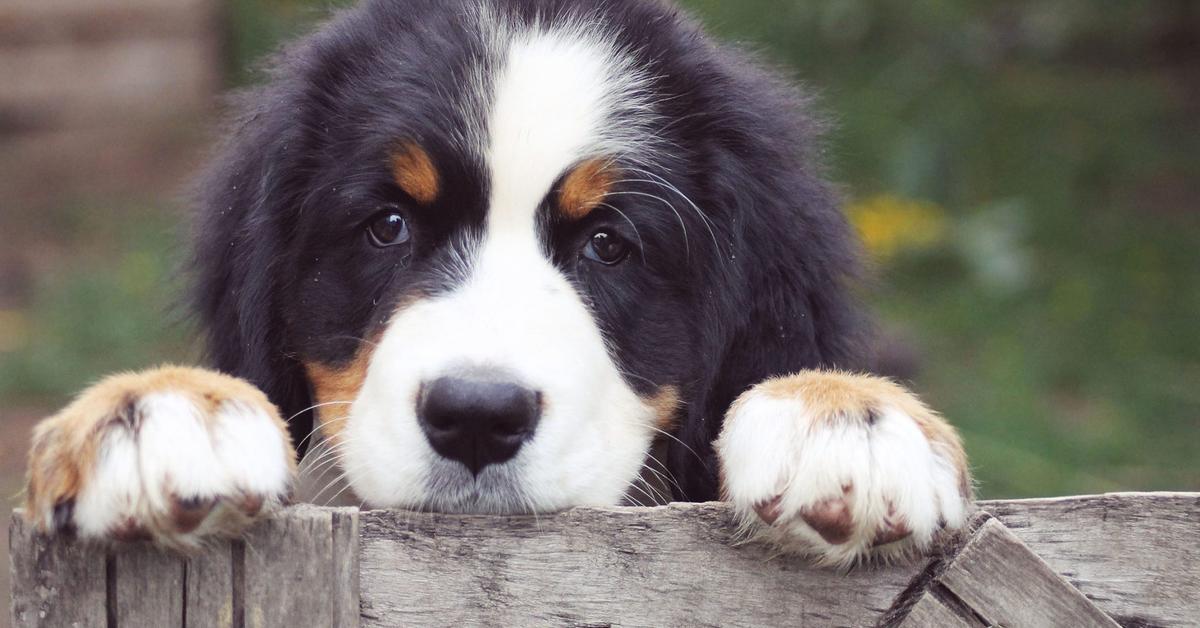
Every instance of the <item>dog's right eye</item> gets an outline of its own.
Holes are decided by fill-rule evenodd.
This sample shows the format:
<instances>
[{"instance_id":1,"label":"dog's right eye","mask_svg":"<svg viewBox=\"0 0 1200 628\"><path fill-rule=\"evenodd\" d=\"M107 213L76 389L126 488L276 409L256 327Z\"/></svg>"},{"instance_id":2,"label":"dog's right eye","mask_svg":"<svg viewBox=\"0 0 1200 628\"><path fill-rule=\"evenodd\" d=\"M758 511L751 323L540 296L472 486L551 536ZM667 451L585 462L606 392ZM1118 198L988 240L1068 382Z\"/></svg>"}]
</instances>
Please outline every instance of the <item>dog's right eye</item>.
<instances>
[{"instance_id":1,"label":"dog's right eye","mask_svg":"<svg viewBox=\"0 0 1200 628\"><path fill-rule=\"evenodd\" d=\"M412 237L406 218L395 208L389 208L381 211L369 221L367 226L368 238L373 245L380 248L391 247L407 243Z\"/></svg>"}]
</instances>

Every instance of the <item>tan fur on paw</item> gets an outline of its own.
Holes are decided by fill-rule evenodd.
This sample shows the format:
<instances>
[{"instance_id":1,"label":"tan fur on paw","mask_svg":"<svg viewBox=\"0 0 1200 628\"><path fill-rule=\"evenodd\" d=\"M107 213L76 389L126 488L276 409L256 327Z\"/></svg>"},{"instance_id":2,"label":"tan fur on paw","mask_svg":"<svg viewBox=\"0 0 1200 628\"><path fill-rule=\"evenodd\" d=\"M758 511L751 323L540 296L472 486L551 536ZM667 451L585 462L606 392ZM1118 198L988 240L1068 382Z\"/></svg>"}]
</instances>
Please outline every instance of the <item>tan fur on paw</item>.
<instances>
[{"instance_id":1,"label":"tan fur on paw","mask_svg":"<svg viewBox=\"0 0 1200 628\"><path fill-rule=\"evenodd\" d=\"M869 376L822 372L808 372L767 381L745 393L731 408L715 447L720 461L723 497L732 503L744 529L783 552L812 555L819 563L844 567L875 558L895 559L929 548L944 528L954 529L964 525L971 498L969 474L960 441L954 429L903 388L887 380Z\"/></svg>"},{"instance_id":2,"label":"tan fur on paw","mask_svg":"<svg viewBox=\"0 0 1200 628\"><path fill-rule=\"evenodd\" d=\"M145 372L112 376L89 389L58 414L35 427L28 468L25 510L35 525L45 533L76 532L84 538L102 540L133 540L145 538L176 548L194 547L204 536L237 532L261 512L279 505L289 489L296 465L286 427L275 408L259 390L241 380L201 369L166 367Z\"/></svg>"}]
</instances>

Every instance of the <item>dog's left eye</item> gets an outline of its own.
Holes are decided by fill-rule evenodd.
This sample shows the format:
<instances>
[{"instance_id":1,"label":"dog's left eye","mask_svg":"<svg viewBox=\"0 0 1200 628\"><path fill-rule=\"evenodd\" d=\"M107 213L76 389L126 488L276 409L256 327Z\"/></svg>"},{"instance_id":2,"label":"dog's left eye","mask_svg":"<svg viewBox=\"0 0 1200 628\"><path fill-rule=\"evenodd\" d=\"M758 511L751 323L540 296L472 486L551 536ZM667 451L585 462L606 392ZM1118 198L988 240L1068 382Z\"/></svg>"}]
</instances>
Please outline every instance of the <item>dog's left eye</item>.
<instances>
[{"instance_id":1,"label":"dog's left eye","mask_svg":"<svg viewBox=\"0 0 1200 628\"><path fill-rule=\"evenodd\" d=\"M583 251L584 257L606 265L615 265L625 260L629 254L630 248L627 241L623 238L610 231L600 229L591 236Z\"/></svg>"},{"instance_id":2,"label":"dog's left eye","mask_svg":"<svg viewBox=\"0 0 1200 628\"><path fill-rule=\"evenodd\" d=\"M374 246L382 248L395 246L406 243L412 238L407 221L404 216L393 208L381 211L367 224L368 237Z\"/></svg>"}]
</instances>

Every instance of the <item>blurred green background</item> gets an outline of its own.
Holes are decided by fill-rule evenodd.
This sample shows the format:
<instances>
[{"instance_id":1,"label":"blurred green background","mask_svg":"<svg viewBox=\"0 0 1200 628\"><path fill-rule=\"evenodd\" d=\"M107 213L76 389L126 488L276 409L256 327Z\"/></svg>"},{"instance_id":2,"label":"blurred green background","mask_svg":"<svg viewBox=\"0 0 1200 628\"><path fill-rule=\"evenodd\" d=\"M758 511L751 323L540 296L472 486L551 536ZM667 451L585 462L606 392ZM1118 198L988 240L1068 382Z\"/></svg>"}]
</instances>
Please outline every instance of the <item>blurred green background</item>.
<instances>
[{"instance_id":1,"label":"blurred green background","mask_svg":"<svg viewBox=\"0 0 1200 628\"><path fill-rule=\"evenodd\" d=\"M1008 497L1139 489L1200 489L1200 122L1200 11L1192 0L1090 1L800 0L692 0L685 2L719 37L742 42L820 95L819 106L836 123L827 150L835 179L844 185L847 207L873 258L875 279L866 297L879 314L893 354L913 369L911 385L962 430L984 497ZM87 198L31 210L6 209L4 248L38 247L0 289L0 407L34 416L63 404L74 392L104 373L169 360L194 361L196 353L186 322L172 308L179 282L172 274L182 250L179 203L166 194L133 197ZM328 2L256 0L228 3L223 11L226 88L254 81L253 66L280 41L327 15Z\"/></svg>"}]
</instances>

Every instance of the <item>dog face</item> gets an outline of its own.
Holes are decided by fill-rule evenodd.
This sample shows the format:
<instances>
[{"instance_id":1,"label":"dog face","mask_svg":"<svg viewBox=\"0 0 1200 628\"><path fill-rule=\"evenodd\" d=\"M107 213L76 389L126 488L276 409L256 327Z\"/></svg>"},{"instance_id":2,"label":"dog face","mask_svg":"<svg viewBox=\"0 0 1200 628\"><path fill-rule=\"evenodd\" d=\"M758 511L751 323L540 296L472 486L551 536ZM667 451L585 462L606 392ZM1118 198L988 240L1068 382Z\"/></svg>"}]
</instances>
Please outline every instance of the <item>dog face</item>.
<instances>
[{"instance_id":1,"label":"dog face","mask_svg":"<svg viewBox=\"0 0 1200 628\"><path fill-rule=\"evenodd\" d=\"M356 493L370 504L471 512L511 512L618 503L637 476L657 435L670 438L668 468L677 498L706 498L715 492L710 442L732 397L765 376L807 367L843 364L853 352L853 315L840 286L853 265L845 229L824 186L805 163L811 133L793 95L728 51L715 48L673 10L658 3L494 0L490 2L368 2L287 53L272 83L248 97L241 123L201 189L197 297L218 367L258 383L292 419L297 441L311 430L304 414L315 405L319 425Z\"/></svg>"}]
</instances>

